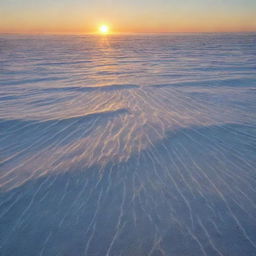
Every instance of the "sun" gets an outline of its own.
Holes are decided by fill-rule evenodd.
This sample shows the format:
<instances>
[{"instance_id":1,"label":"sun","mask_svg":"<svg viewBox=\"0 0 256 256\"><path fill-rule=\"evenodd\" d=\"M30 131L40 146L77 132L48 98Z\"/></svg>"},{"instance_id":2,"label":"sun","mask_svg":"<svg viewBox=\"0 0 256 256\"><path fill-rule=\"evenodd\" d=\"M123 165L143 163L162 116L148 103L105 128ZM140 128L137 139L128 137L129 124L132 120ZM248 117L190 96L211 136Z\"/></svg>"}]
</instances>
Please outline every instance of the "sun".
<instances>
[{"instance_id":1,"label":"sun","mask_svg":"<svg viewBox=\"0 0 256 256\"><path fill-rule=\"evenodd\" d=\"M103 34L108 34L109 32L109 27L108 26L104 24L105 25L101 25L99 28L100 33Z\"/></svg>"}]
</instances>

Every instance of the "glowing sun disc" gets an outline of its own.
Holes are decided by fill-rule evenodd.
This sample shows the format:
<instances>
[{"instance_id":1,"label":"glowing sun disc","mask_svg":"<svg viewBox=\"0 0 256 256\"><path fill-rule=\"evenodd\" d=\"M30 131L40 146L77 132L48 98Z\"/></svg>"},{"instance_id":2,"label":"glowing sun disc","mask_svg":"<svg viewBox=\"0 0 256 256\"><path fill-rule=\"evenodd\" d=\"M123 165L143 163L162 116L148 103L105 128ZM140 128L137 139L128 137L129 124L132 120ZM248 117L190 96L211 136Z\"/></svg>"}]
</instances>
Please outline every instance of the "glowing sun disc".
<instances>
[{"instance_id":1,"label":"glowing sun disc","mask_svg":"<svg viewBox=\"0 0 256 256\"><path fill-rule=\"evenodd\" d=\"M99 29L102 34L107 34L109 31L109 27L106 25L102 25L102 27L101 25Z\"/></svg>"}]
</instances>

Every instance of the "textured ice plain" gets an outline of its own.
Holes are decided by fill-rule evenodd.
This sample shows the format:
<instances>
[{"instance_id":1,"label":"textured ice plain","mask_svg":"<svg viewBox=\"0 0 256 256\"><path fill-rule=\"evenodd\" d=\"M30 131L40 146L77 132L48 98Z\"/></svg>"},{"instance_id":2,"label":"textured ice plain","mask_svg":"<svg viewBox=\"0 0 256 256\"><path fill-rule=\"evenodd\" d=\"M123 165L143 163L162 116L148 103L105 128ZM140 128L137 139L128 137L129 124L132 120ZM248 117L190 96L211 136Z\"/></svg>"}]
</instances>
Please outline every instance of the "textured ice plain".
<instances>
[{"instance_id":1,"label":"textured ice plain","mask_svg":"<svg viewBox=\"0 0 256 256\"><path fill-rule=\"evenodd\" d=\"M256 34L251 34L181 34L177 35L117 36L0 36L0 157L0 184L1 188L0 205L0 254L4 256L38 255L57 256L83 255L94 256L201 256L256 256Z\"/></svg>"}]
</instances>

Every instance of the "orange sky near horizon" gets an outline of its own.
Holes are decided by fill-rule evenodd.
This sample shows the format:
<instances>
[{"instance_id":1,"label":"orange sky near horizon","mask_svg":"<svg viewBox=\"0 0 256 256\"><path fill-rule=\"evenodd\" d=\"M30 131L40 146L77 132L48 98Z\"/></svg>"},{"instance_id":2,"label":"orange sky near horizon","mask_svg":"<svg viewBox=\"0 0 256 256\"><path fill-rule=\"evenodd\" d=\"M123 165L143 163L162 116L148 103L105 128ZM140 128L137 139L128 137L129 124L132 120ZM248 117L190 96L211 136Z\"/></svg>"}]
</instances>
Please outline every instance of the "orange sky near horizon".
<instances>
[{"instance_id":1,"label":"orange sky near horizon","mask_svg":"<svg viewBox=\"0 0 256 256\"><path fill-rule=\"evenodd\" d=\"M98 31L98 27L102 24L108 24L112 33L157 33L180 32L237 32L256 31L256 1L252 0L186 0L155 0L143 0L139 1L131 0L96 0L92 1L72 0L58 0L54 1L46 0L8 0L0 5L0 18L1 16L0 29L0 33L53 33L74 34L93 33Z\"/></svg>"}]
</instances>

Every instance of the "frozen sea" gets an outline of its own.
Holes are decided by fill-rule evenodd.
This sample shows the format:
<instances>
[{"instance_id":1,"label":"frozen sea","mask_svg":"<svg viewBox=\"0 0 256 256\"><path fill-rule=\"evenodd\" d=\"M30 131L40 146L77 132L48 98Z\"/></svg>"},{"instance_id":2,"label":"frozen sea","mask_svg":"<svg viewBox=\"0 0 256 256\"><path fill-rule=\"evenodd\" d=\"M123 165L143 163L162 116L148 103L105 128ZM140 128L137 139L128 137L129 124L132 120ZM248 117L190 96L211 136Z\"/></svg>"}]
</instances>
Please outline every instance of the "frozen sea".
<instances>
[{"instance_id":1,"label":"frozen sea","mask_svg":"<svg viewBox=\"0 0 256 256\"><path fill-rule=\"evenodd\" d=\"M0 256L240 256L256 256L256 34L238 34L183 34L161 35L59 36L0 35Z\"/></svg>"}]
</instances>

